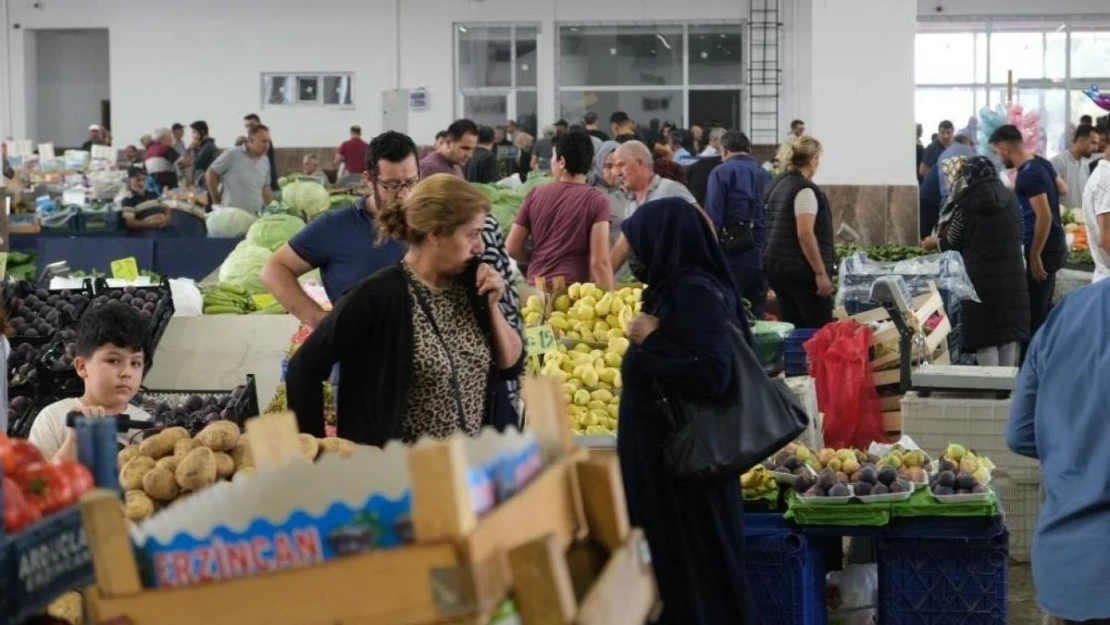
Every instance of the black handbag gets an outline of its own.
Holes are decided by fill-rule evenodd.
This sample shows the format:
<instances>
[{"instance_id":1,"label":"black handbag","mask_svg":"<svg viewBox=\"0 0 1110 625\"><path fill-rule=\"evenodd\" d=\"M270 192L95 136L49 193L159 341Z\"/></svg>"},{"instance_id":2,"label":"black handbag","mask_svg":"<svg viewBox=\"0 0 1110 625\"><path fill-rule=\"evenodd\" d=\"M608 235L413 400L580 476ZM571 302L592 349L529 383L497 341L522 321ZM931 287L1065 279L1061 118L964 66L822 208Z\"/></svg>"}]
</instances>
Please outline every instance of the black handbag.
<instances>
[{"instance_id":1,"label":"black handbag","mask_svg":"<svg viewBox=\"0 0 1110 625\"><path fill-rule=\"evenodd\" d=\"M733 480L795 439L807 428L809 418L783 379L769 378L752 349L735 326L729 325L734 357L734 384L723 397L707 401L693 400L668 391L659 383L655 382L657 402L672 428L663 441L664 462L673 476L685 481L705 483L721 483Z\"/></svg>"},{"instance_id":2,"label":"black handbag","mask_svg":"<svg viewBox=\"0 0 1110 625\"><path fill-rule=\"evenodd\" d=\"M740 221L723 227L719 235L719 240L722 250L728 254L737 255L755 249L756 245L752 228L750 223Z\"/></svg>"}]
</instances>

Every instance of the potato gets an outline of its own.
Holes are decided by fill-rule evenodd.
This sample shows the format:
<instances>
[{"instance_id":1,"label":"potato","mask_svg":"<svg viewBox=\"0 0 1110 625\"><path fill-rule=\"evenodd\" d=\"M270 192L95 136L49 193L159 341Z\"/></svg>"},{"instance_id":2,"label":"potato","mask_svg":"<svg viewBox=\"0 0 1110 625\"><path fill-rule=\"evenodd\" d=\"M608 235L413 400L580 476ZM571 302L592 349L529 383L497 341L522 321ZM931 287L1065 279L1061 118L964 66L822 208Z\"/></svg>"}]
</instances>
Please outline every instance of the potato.
<instances>
[{"instance_id":1,"label":"potato","mask_svg":"<svg viewBox=\"0 0 1110 625\"><path fill-rule=\"evenodd\" d=\"M136 490L142 488L142 482L147 472L153 469L155 465L155 460L147 456L140 455L129 461L121 470L119 480L121 487L126 490Z\"/></svg>"},{"instance_id":2,"label":"potato","mask_svg":"<svg viewBox=\"0 0 1110 625\"><path fill-rule=\"evenodd\" d=\"M83 600L80 594L76 591L69 591L59 597L47 606L46 612L50 616L61 620L73 625L81 625L83 617Z\"/></svg>"},{"instance_id":3,"label":"potato","mask_svg":"<svg viewBox=\"0 0 1110 625\"><path fill-rule=\"evenodd\" d=\"M183 489L191 491L196 491L211 485L216 481L217 473L217 466L213 451L207 447L198 447L183 458L175 471L175 478L178 485Z\"/></svg>"},{"instance_id":4,"label":"potato","mask_svg":"<svg viewBox=\"0 0 1110 625\"><path fill-rule=\"evenodd\" d=\"M314 436L307 434L299 434L298 437L302 455L310 462L314 461L320 450L320 445L318 441Z\"/></svg>"},{"instance_id":5,"label":"potato","mask_svg":"<svg viewBox=\"0 0 1110 625\"><path fill-rule=\"evenodd\" d=\"M128 445L118 452L117 459L118 467L124 467L130 460L139 455L139 446L135 445Z\"/></svg>"},{"instance_id":6,"label":"potato","mask_svg":"<svg viewBox=\"0 0 1110 625\"><path fill-rule=\"evenodd\" d=\"M145 475L142 482L143 490L150 498L159 501L164 502L173 500L178 494L179 488L176 482L174 473L167 469L156 466Z\"/></svg>"},{"instance_id":7,"label":"potato","mask_svg":"<svg viewBox=\"0 0 1110 625\"><path fill-rule=\"evenodd\" d=\"M346 439L331 437L318 439L321 454L330 453L338 454L342 457L348 457L356 450L356 444Z\"/></svg>"},{"instance_id":8,"label":"potato","mask_svg":"<svg viewBox=\"0 0 1110 625\"><path fill-rule=\"evenodd\" d=\"M140 521L149 517L154 513L154 503L145 492L138 490L128 490L125 495L125 501L123 513L126 518L132 521Z\"/></svg>"},{"instance_id":9,"label":"potato","mask_svg":"<svg viewBox=\"0 0 1110 625\"><path fill-rule=\"evenodd\" d=\"M209 423L195 438L196 440L213 451L228 451L234 448L240 435L239 427L235 423L225 420L219 420Z\"/></svg>"},{"instance_id":10,"label":"potato","mask_svg":"<svg viewBox=\"0 0 1110 625\"><path fill-rule=\"evenodd\" d=\"M156 461L156 467L166 469L172 473L174 472L182 459L182 457L174 456L166 456Z\"/></svg>"},{"instance_id":11,"label":"potato","mask_svg":"<svg viewBox=\"0 0 1110 625\"><path fill-rule=\"evenodd\" d=\"M175 441L192 438L186 428L179 426L174 426L163 430L160 434L176 443Z\"/></svg>"},{"instance_id":12,"label":"potato","mask_svg":"<svg viewBox=\"0 0 1110 625\"><path fill-rule=\"evenodd\" d=\"M174 441L169 437L160 433L143 440L139 447L139 453L157 460L174 452Z\"/></svg>"},{"instance_id":13,"label":"potato","mask_svg":"<svg viewBox=\"0 0 1110 625\"><path fill-rule=\"evenodd\" d=\"M250 449L248 435L241 434L236 446L229 452L235 464L237 471L247 468L253 468L254 464Z\"/></svg>"},{"instance_id":14,"label":"potato","mask_svg":"<svg viewBox=\"0 0 1110 625\"><path fill-rule=\"evenodd\" d=\"M224 452L215 452L214 455L217 468L217 477L220 479L225 479L229 478L235 473L236 465L234 461L230 455Z\"/></svg>"},{"instance_id":15,"label":"potato","mask_svg":"<svg viewBox=\"0 0 1110 625\"><path fill-rule=\"evenodd\" d=\"M174 442L174 456L179 457L183 457L193 450L201 446L200 442L194 439L182 439Z\"/></svg>"}]
</instances>

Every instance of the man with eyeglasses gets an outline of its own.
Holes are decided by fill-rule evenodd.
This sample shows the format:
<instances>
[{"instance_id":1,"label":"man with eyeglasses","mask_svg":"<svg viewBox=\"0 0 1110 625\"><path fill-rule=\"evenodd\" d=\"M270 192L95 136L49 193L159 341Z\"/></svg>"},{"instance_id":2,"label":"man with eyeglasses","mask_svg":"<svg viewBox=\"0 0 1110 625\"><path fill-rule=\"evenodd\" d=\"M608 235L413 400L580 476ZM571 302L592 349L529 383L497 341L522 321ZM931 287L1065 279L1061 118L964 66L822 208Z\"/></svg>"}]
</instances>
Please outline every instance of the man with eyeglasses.
<instances>
[{"instance_id":1,"label":"man with eyeglasses","mask_svg":"<svg viewBox=\"0 0 1110 625\"><path fill-rule=\"evenodd\" d=\"M389 130L370 141L366 156L365 180L372 190L371 196L360 198L353 206L332 211L314 220L284 245L280 247L264 266L261 275L262 282L283 307L306 325L314 329L327 313L300 286L297 278L315 269L320 269L323 285L329 299L334 304L349 289L380 269L398 262L405 253L404 245L392 241L376 246L377 233L376 213L378 208L406 196L420 179L416 145L409 136Z\"/></svg>"}]
</instances>

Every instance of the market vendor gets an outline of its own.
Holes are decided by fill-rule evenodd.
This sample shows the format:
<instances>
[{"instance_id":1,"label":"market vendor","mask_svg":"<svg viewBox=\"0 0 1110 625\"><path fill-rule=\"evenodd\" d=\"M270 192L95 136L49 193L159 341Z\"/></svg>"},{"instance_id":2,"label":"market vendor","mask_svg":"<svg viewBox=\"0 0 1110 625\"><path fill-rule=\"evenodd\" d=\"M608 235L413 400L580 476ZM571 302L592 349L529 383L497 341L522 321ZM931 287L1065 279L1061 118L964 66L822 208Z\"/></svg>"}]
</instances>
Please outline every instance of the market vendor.
<instances>
[{"instance_id":1,"label":"market vendor","mask_svg":"<svg viewBox=\"0 0 1110 625\"><path fill-rule=\"evenodd\" d=\"M309 327L316 327L327 312L301 288L297 278L315 269L319 269L326 294L331 302L336 303L344 293L378 270L396 264L404 254L404 245L391 240L380 246L373 245L378 238L377 212L379 208L399 199L404 199L419 180L416 145L407 135L390 131L375 137L367 149L365 179L373 191L370 196L360 198L349 208L331 211L313 221L284 245L268 260L261 273L261 281L283 307Z\"/></svg>"},{"instance_id":2,"label":"market vendor","mask_svg":"<svg viewBox=\"0 0 1110 625\"><path fill-rule=\"evenodd\" d=\"M337 363L340 370L337 435L359 443L380 446L395 438L411 443L426 435L441 439L460 431L475 436L484 424L504 428L519 421L505 382L519 377L524 359L523 340L497 304L508 286L497 270L478 259L484 250L483 235L489 203L484 194L458 177L437 174L418 183L403 201L378 207L379 243L390 240L409 246L402 261L378 272L352 289L322 321L290 361L286 378L289 406L296 414L301 432L324 436L323 385Z\"/></svg>"},{"instance_id":3,"label":"market vendor","mask_svg":"<svg viewBox=\"0 0 1110 625\"><path fill-rule=\"evenodd\" d=\"M133 167L128 170L128 192L120 201L121 209L121 218L126 228L137 231L163 228L170 224L170 209L159 202L159 194L149 190L146 185L146 171L137 167Z\"/></svg>"}]
</instances>

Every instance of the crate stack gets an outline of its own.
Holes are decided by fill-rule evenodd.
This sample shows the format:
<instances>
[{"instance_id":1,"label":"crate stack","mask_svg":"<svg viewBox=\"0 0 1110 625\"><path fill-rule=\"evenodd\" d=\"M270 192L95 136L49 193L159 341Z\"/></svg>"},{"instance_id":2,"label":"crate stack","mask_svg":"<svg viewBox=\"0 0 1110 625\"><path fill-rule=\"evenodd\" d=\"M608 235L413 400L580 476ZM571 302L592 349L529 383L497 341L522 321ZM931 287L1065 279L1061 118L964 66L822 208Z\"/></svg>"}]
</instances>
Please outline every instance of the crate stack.
<instances>
[{"instance_id":1,"label":"crate stack","mask_svg":"<svg viewBox=\"0 0 1110 625\"><path fill-rule=\"evenodd\" d=\"M780 514L745 514L745 559L744 563L755 621L759 625L789 624L794 625L822 625L826 624L825 581L826 569L825 554L828 540L805 535L798 528L788 526Z\"/></svg>"},{"instance_id":2,"label":"crate stack","mask_svg":"<svg viewBox=\"0 0 1110 625\"><path fill-rule=\"evenodd\" d=\"M1000 399L972 394L933 394L927 397L911 392L906 394L901 404L905 428L917 444L927 449L943 449L951 442L961 442L978 454L986 456L994 463L993 484L1006 515L1006 521L1010 534L1010 557L1017 562L1029 562L1033 532L1043 496L1039 464L1036 460L1017 455L1010 451L1004 439L1012 399Z\"/></svg>"},{"instance_id":3,"label":"crate stack","mask_svg":"<svg viewBox=\"0 0 1110 625\"><path fill-rule=\"evenodd\" d=\"M804 348L804 344L817 333L817 329L795 329L788 334L784 342L783 352L784 356L785 374L789 377L808 376L809 372L808 356Z\"/></svg>"}]
</instances>

